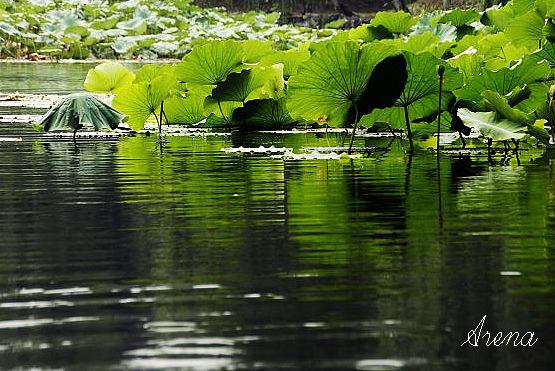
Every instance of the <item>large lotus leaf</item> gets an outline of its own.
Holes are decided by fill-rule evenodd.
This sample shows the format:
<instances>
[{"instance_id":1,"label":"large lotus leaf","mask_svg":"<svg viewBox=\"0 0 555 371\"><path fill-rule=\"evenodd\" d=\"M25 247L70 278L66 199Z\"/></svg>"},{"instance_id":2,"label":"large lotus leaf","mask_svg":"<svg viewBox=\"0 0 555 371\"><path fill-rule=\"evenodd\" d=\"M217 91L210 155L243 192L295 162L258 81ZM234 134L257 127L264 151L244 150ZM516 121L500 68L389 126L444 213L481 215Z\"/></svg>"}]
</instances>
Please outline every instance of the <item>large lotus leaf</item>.
<instances>
[{"instance_id":1,"label":"large lotus leaf","mask_svg":"<svg viewBox=\"0 0 555 371\"><path fill-rule=\"evenodd\" d=\"M283 76L287 78L297 73L299 66L310 59L310 53L308 48L300 48L298 49L294 49L283 51L278 51L263 57L260 62L261 65L273 65L279 63L283 64Z\"/></svg>"},{"instance_id":2,"label":"large lotus leaf","mask_svg":"<svg viewBox=\"0 0 555 371\"><path fill-rule=\"evenodd\" d=\"M178 96L171 97L164 102L164 112L165 112L169 123L174 124L180 124L193 125L198 123L204 119L204 106L205 96L198 94L193 94L185 98Z\"/></svg>"},{"instance_id":3,"label":"large lotus leaf","mask_svg":"<svg viewBox=\"0 0 555 371\"><path fill-rule=\"evenodd\" d=\"M514 19L506 28L506 33L514 44L518 46L525 46L531 51L536 50L541 44L543 37L543 30L545 23L544 17L539 14L535 8Z\"/></svg>"},{"instance_id":4,"label":"large lotus leaf","mask_svg":"<svg viewBox=\"0 0 555 371\"><path fill-rule=\"evenodd\" d=\"M438 58L441 58L445 53L448 50L455 44L451 41L441 41L440 36L435 35L430 31L419 34L414 34L404 40L400 39L394 39L395 44L399 49L408 51L415 54L427 52L432 54Z\"/></svg>"},{"instance_id":5,"label":"large lotus leaf","mask_svg":"<svg viewBox=\"0 0 555 371\"><path fill-rule=\"evenodd\" d=\"M479 130L482 135L493 140L498 141L513 139L521 139L525 136L524 132L527 127L525 125L505 119L500 119L495 112L472 112L465 108L459 108L457 114L466 125L472 128Z\"/></svg>"},{"instance_id":6,"label":"large lotus leaf","mask_svg":"<svg viewBox=\"0 0 555 371\"><path fill-rule=\"evenodd\" d=\"M38 123L44 131L58 131L77 130L82 128L84 123L90 124L98 131L114 129L118 126L125 116L121 114L89 93L74 93L63 98L44 115Z\"/></svg>"},{"instance_id":7,"label":"large lotus leaf","mask_svg":"<svg viewBox=\"0 0 555 371\"><path fill-rule=\"evenodd\" d=\"M437 23L437 17L432 14L420 16L420 19L411 29L410 35L417 35L425 33L430 32L434 35L439 37L441 42L448 41L454 41L457 36L457 28L454 26L449 24Z\"/></svg>"},{"instance_id":8,"label":"large lotus leaf","mask_svg":"<svg viewBox=\"0 0 555 371\"><path fill-rule=\"evenodd\" d=\"M245 103L250 100L264 98L262 97L275 98L283 91L284 86L282 64L278 65L265 67L255 67L250 70L244 70L238 73L232 73L228 75L226 81L218 83L216 88L212 92L212 97L221 101L232 101Z\"/></svg>"},{"instance_id":9,"label":"large lotus leaf","mask_svg":"<svg viewBox=\"0 0 555 371\"><path fill-rule=\"evenodd\" d=\"M168 75L172 76L174 72L174 66L162 65L157 65L149 64L143 66L137 71L136 78L136 82L150 82L159 77L163 75Z\"/></svg>"},{"instance_id":10,"label":"large lotus leaf","mask_svg":"<svg viewBox=\"0 0 555 371\"><path fill-rule=\"evenodd\" d=\"M401 96L395 105L401 107L408 106L421 99L430 95L436 95L439 91L439 80L437 74L437 66L442 64L445 68L443 80L443 92L453 91L459 88L463 83L461 74L455 69L442 60L435 57L430 53L414 54L405 51L404 53L407 64L408 80Z\"/></svg>"},{"instance_id":11,"label":"large lotus leaf","mask_svg":"<svg viewBox=\"0 0 555 371\"><path fill-rule=\"evenodd\" d=\"M134 35L144 35L147 30L147 23L142 19L138 18L134 18L132 19L127 21L123 21L116 24L118 29L127 31L129 34Z\"/></svg>"},{"instance_id":12,"label":"large lotus leaf","mask_svg":"<svg viewBox=\"0 0 555 371\"><path fill-rule=\"evenodd\" d=\"M116 90L132 83L135 78L135 75L120 63L108 61L103 63L88 71L84 84L85 90L97 93L112 93Z\"/></svg>"},{"instance_id":13,"label":"large lotus leaf","mask_svg":"<svg viewBox=\"0 0 555 371\"><path fill-rule=\"evenodd\" d=\"M404 107L395 106L381 109L375 109L369 114L362 117L360 124L365 127L371 127L378 123L386 123L391 127L395 129L402 129L406 127ZM409 120L412 122L424 121L429 121L428 118L438 114L438 95L428 95L418 100L407 106ZM443 97L441 110L447 110L449 107L450 97L452 97L451 93L445 93L441 96Z\"/></svg>"},{"instance_id":14,"label":"large lotus leaf","mask_svg":"<svg viewBox=\"0 0 555 371\"><path fill-rule=\"evenodd\" d=\"M377 42L365 45L361 49L356 42L349 41L342 43L330 43L312 55L310 60L301 66L297 75L290 77L288 84L288 108L292 116L317 121L324 117L331 126L339 126L348 124L350 111L356 106L361 113L369 106L361 98L366 90L378 90L383 88L379 86L369 87L368 82L376 65L387 57L392 56L398 53L395 49Z\"/></svg>"},{"instance_id":15,"label":"large lotus leaf","mask_svg":"<svg viewBox=\"0 0 555 371\"><path fill-rule=\"evenodd\" d=\"M295 122L295 121L289 114L286 107L286 98L282 98L278 100L270 99L254 100L247 103L244 107L240 107L235 110L233 114L233 120L245 128L257 129L258 128L277 128L289 125Z\"/></svg>"},{"instance_id":16,"label":"large lotus leaf","mask_svg":"<svg viewBox=\"0 0 555 371\"><path fill-rule=\"evenodd\" d=\"M238 72L249 67L242 63L244 54L241 43L234 41L216 41L195 47L193 51L186 56L183 61L176 65L176 75L179 80L189 83L193 83L207 85L214 85L225 80L230 73L234 72Z\"/></svg>"},{"instance_id":17,"label":"large lotus leaf","mask_svg":"<svg viewBox=\"0 0 555 371\"><path fill-rule=\"evenodd\" d=\"M396 12L378 12L371 22L371 26L376 27L382 26L391 32L397 34L406 34L412 26L417 23L417 19L412 17L411 15L407 13L402 11Z\"/></svg>"},{"instance_id":18,"label":"large lotus leaf","mask_svg":"<svg viewBox=\"0 0 555 371\"><path fill-rule=\"evenodd\" d=\"M214 117L218 118L228 125L232 124L232 118L234 110L239 107L243 105L241 102L231 101L220 101L209 96L205 99L204 104L204 110L203 114L207 117ZM218 120L214 120L214 122L218 122Z\"/></svg>"},{"instance_id":19,"label":"large lotus leaf","mask_svg":"<svg viewBox=\"0 0 555 371\"><path fill-rule=\"evenodd\" d=\"M463 52L447 60L450 65L458 69L463 75L465 80L467 80L473 76L480 73L482 70L484 62L482 55L477 53L477 50L471 47Z\"/></svg>"},{"instance_id":20,"label":"large lotus leaf","mask_svg":"<svg viewBox=\"0 0 555 371\"><path fill-rule=\"evenodd\" d=\"M259 62L261 58L274 52L271 41L249 40L240 41L242 45L244 56L243 61L246 63L255 63Z\"/></svg>"},{"instance_id":21,"label":"large lotus leaf","mask_svg":"<svg viewBox=\"0 0 555 371\"><path fill-rule=\"evenodd\" d=\"M469 25L474 22L479 21L481 15L476 11L471 9L465 10L459 9L458 8L451 10L447 11L439 20L440 23L449 23L454 26L458 28L467 25Z\"/></svg>"},{"instance_id":22,"label":"large lotus leaf","mask_svg":"<svg viewBox=\"0 0 555 371\"><path fill-rule=\"evenodd\" d=\"M542 82L526 85L526 88L529 92L528 96L524 99L518 102L515 107L528 114L534 113L546 100L547 94L548 96L549 87L546 83ZM511 97L508 98L511 100Z\"/></svg>"},{"instance_id":23,"label":"large lotus leaf","mask_svg":"<svg viewBox=\"0 0 555 371\"><path fill-rule=\"evenodd\" d=\"M481 74L471 77L466 83L464 87L454 92L457 98L469 101L478 102L482 99L481 92L487 90L494 91L502 95L506 95L516 88L538 81L544 81L549 77L551 70L549 64L544 61L538 62L538 58L532 55L525 58L513 67L500 69L499 71L493 71L483 68Z\"/></svg>"},{"instance_id":24,"label":"large lotus leaf","mask_svg":"<svg viewBox=\"0 0 555 371\"><path fill-rule=\"evenodd\" d=\"M482 95L484 98L486 108L489 110L495 111L499 117L524 125L529 125L533 124L534 119L529 115L528 115L516 108L511 107L509 103L507 98L503 96L496 92L490 90L482 92Z\"/></svg>"},{"instance_id":25,"label":"large lotus leaf","mask_svg":"<svg viewBox=\"0 0 555 371\"><path fill-rule=\"evenodd\" d=\"M555 42L551 42L549 41L545 43L544 44L541 49L535 52L535 54L541 58L547 60L553 68L554 66L555 68Z\"/></svg>"},{"instance_id":26,"label":"large lotus leaf","mask_svg":"<svg viewBox=\"0 0 555 371\"><path fill-rule=\"evenodd\" d=\"M117 93L113 101L113 106L125 114L129 116L128 123L133 130L139 130L143 128L145 122L149 116L157 111L163 101L168 95L170 90L174 85L175 81L172 75L162 75L149 82L145 81L139 82L128 86L124 89L120 89Z\"/></svg>"},{"instance_id":27,"label":"large lotus leaf","mask_svg":"<svg viewBox=\"0 0 555 371\"><path fill-rule=\"evenodd\" d=\"M493 27L497 31L501 31L505 30L506 26L514 20L514 16L513 9L512 5L507 5L503 7L492 7L486 10L482 15L481 22L485 25Z\"/></svg>"},{"instance_id":28,"label":"large lotus leaf","mask_svg":"<svg viewBox=\"0 0 555 371\"><path fill-rule=\"evenodd\" d=\"M456 69L448 65L443 61L428 53L424 53L416 55L408 52L404 52L408 77L405 87L400 97L396 102L394 107L381 109L377 109L368 115L364 116L360 123L364 126L369 127L373 126L377 122L386 122L395 128L401 128L406 124L404 114L404 107L408 107L409 119L411 121L417 120L433 114L438 111L439 80L437 74L437 66L441 65L445 66L443 89L442 110L447 108L447 104L449 101L449 92L458 88L462 85L462 76Z\"/></svg>"},{"instance_id":29,"label":"large lotus leaf","mask_svg":"<svg viewBox=\"0 0 555 371\"><path fill-rule=\"evenodd\" d=\"M524 46L518 47L510 43L501 48L498 54L486 60L485 67L490 70L495 71L499 70L503 68L511 67L517 60L521 59L526 56L530 54L528 47Z\"/></svg>"}]
</instances>

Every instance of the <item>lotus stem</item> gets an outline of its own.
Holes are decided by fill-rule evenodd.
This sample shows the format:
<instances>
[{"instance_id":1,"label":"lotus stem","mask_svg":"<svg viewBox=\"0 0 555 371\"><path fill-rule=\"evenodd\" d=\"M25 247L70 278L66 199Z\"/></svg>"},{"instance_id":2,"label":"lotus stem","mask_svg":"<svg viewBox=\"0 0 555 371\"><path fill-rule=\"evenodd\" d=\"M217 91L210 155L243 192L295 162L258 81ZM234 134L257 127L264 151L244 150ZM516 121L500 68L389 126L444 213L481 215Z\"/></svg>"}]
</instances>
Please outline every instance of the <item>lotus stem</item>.
<instances>
[{"instance_id":1,"label":"lotus stem","mask_svg":"<svg viewBox=\"0 0 555 371\"><path fill-rule=\"evenodd\" d=\"M414 151L414 147L413 142L412 133L410 125L410 121L409 117L408 106L404 106L404 113L407 130L407 134L409 141L409 152L412 154Z\"/></svg>"},{"instance_id":2,"label":"lotus stem","mask_svg":"<svg viewBox=\"0 0 555 371\"><path fill-rule=\"evenodd\" d=\"M218 107L222 116L222 117L228 126L232 125L231 124L229 120L227 118L223 112L221 105L221 103L219 99L217 100L218 106Z\"/></svg>"},{"instance_id":3,"label":"lotus stem","mask_svg":"<svg viewBox=\"0 0 555 371\"><path fill-rule=\"evenodd\" d=\"M157 116L155 111L151 112L154 114L158 128L159 135L161 135L161 117L159 120L158 114Z\"/></svg>"},{"instance_id":4,"label":"lotus stem","mask_svg":"<svg viewBox=\"0 0 555 371\"><path fill-rule=\"evenodd\" d=\"M357 104L356 106L356 102L354 105L355 112L355 116L352 133L348 150L348 155L351 155L354 142L355 134L358 122L358 118L359 114Z\"/></svg>"},{"instance_id":5,"label":"lotus stem","mask_svg":"<svg viewBox=\"0 0 555 371\"><path fill-rule=\"evenodd\" d=\"M441 122L442 100L443 77L444 77L445 68L442 64L437 67L437 71L439 79L439 87L438 106L437 129L437 135L436 150L437 154L438 164L439 166L440 148L440 142Z\"/></svg>"}]
</instances>

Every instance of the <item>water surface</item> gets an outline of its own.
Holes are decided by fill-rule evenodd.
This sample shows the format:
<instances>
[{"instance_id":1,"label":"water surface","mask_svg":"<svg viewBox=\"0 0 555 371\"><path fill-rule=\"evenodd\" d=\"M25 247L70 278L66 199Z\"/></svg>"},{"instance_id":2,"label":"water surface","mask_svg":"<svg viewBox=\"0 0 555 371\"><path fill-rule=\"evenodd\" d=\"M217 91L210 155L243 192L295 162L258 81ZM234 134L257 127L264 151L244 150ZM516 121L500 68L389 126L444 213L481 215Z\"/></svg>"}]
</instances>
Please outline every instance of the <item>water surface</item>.
<instances>
[{"instance_id":1,"label":"water surface","mask_svg":"<svg viewBox=\"0 0 555 371\"><path fill-rule=\"evenodd\" d=\"M134 137L104 142L85 140L78 142L46 140L30 134L30 125L0 124L0 135L22 135L23 142L0 144L0 368L252 370L552 370L555 326L555 184L550 155L525 154L520 167L513 159L508 166L490 165L481 157L442 156L440 178L434 155L422 152L411 158L403 155L399 142L391 144L388 154L350 161L328 160L294 161L272 158L268 155L230 154L221 150L228 147L270 145L291 147L341 145L342 135L234 134L210 137L168 137L161 144L155 137ZM540 340L531 348L460 347L485 314L487 331L533 331ZM357 145L386 146L389 139L359 141Z\"/></svg>"}]
</instances>

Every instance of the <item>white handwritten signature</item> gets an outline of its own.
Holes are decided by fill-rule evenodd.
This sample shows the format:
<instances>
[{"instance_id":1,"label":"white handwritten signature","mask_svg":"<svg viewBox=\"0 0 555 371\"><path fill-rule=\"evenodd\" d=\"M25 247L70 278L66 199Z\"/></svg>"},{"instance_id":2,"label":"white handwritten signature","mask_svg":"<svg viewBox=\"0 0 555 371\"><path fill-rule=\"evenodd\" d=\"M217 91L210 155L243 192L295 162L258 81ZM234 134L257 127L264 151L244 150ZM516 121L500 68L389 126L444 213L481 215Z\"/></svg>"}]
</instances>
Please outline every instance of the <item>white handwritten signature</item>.
<instances>
[{"instance_id":1,"label":"white handwritten signature","mask_svg":"<svg viewBox=\"0 0 555 371\"><path fill-rule=\"evenodd\" d=\"M461 347L468 344L474 347L480 346L480 342L482 339L485 346L512 346L516 347L520 346L525 347L531 347L540 339L534 336L534 332L526 332L521 336L519 332L513 331L507 333L499 332L492 338L492 334L488 331L483 330L487 315L484 315L476 327L468 332L466 341L461 344Z\"/></svg>"}]
</instances>

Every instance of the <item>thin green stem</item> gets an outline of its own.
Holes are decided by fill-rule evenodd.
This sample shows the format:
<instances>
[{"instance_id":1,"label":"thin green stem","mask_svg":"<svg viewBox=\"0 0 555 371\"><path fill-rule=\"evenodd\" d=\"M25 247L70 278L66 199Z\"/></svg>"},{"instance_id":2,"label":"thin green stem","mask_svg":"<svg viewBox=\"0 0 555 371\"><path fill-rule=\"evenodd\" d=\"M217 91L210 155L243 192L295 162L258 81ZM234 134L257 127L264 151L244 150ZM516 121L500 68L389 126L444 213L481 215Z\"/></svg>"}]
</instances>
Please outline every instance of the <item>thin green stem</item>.
<instances>
[{"instance_id":1,"label":"thin green stem","mask_svg":"<svg viewBox=\"0 0 555 371\"><path fill-rule=\"evenodd\" d=\"M409 141L409 151L411 154L414 153L414 146L413 142L412 133L410 125L410 121L409 117L408 106L404 106L404 113L407 130L407 134Z\"/></svg>"},{"instance_id":2,"label":"thin green stem","mask_svg":"<svg viewBox=\"0 0 555 371\"><path fill-rule=\"evenodd\" d=\"M358 118L359 114L357 104L356 106L356 102L354 105L355 112L355 116L352 133L350 141L350 143L348 151L348 155L350 155L352 151L352 149L354 142L355 134L358 122Z\"/></svg>"}]
</instances>

